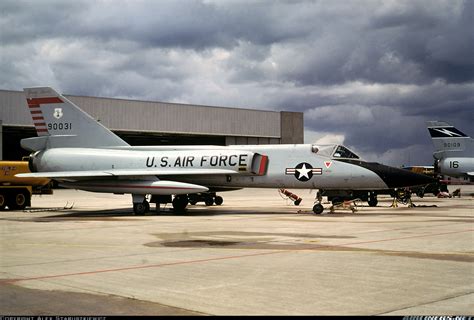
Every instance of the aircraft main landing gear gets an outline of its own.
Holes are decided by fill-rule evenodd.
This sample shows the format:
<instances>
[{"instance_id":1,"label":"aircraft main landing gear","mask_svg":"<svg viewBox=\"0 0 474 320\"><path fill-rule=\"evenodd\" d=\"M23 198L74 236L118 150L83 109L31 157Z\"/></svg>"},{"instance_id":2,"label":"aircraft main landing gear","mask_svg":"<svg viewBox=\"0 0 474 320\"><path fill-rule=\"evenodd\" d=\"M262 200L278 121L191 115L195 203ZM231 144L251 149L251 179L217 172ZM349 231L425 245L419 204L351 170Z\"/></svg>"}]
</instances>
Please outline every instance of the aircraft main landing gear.
<instances>
[{"instance_id":1,"label":"aircraft main landing gear","mask_svg":"<svg viewBox=\"0 0 474 320\"><path fill-rule=\"evenodd\" d=\"M141 203L135 203L133 204L133 208L135 215L143 215L150 211L150 206L148 202L148 201L145 200Z\"/></svg>"},{"instance_id":2,"label":"aircraft main landing gear","mask_svg":"<svg viewBox=\"0 0 474 320\"><path fill-rule=\"evenodd\" d=\"M377 198L377 194L374 192L370 192L369 195L368 199L368 203L370 207L374 207L377 206L378 202Z\"/></svg>"},{"instance_id":3,"label":"aircraft main landing gear","mask_svg":"<svg viewBox=\"0 0 474 320\"><path fill-rule=\"evenodd\" d=\"M149 203L147 200L145 196L146 195L140 195L132 194L133 208L134 214L137 215L143 215L150 211L150 207Z\"/></svg>"},{"instance_id":4,"label":"aircraft main landing gear","mask_svg":"<svg viewBox=\"0 0 474 320\"><path fill-rule=\"evenodd\" d=\"M218 205L222 205L223 201L223 197L217 196L215 192L205 192L207 193L187 194L175 195L173 198L172 195L152 195L149 202L145 195L132 194L133 206L133 210L135 215L144 215L150 211L150 202L156 204L156 212L159 213L160 211L160 205L163 204L171 203L175 213L184 213L188 204L195 205L199 201L204 201L207 206Z\"/></svg>"},{"instance_id":5,"label":"aircraft main landing gear","mask_svg":"<svg viewBox=\"0 0 474 320\"><path fill-rule=\"evenodd\" d=\"M179 195L175 196L172 202L173 208L175 212L180 212L184 211L187 205L189 200L187 195Z\"/></svg>"},{"instance_id":6,"label":"aircraft main landing gear","mask_svg":"<svg viewBox=\"0 0 474 320\"><path fill-rule=\"evenodd\" d=\"M221 196L217 196L215 192L206 192L204 193L188 194L189 200L189 204L194 205L198 202L202 201L204 202L206 206L218 205L222 205L223 203L223 199Z\"/></svg>"}]
</instances>

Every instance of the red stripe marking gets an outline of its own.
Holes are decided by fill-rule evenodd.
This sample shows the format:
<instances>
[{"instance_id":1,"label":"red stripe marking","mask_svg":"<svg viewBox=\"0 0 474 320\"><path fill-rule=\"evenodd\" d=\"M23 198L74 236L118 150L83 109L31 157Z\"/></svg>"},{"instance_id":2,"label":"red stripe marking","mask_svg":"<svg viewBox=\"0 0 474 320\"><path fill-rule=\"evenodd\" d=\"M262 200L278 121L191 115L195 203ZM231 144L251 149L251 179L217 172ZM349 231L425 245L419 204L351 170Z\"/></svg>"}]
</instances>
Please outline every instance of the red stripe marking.
<instances>
[{"instance_id":1,"label":"red stripe marking","mask_svg":"<svg viewBox=\"0 0 474 320\"><path fill-rule=\"evenodd\" d=\"M33 114L42 114L42 111L40 110L33 110L35 111L31 110L30 113Z\"/></svg>"},{"instance_id":2,"label":"red stripe marking","mask_svg":"<svg viewBox=\"0 0 474 320\"><path fill-rule=\"evenodd\" d=\"M58 97L43 97L41 98L35 98L27 99L28 104L50 104L59 103L63 103L63 101Z\"/></svg>"},{"instance_id":3,"label":"red stripe marking","mask_svg":"<svg viewBox=\"0 0 474 320\"><path fill-rule=\"evenodd\" d=\"M42 116L38 116L40 117L32 117L33 120L44 120L44 117Z\"/></svg>"},{"instance_id":4,"label":"red stripe marking","mask_svg":"<svg viewBox=\"0 0 474 320\"><path fill-rule=\"evenodd\" d=\"M42 122L44 123L34 123L35 126L42 126L46 127L46 123Z\"/></svg>"},{"instance_id":5,"label":"red stripe marking","mask_svg":"<svg viewBox=\"0 0 474 320\"><path fill-rule=\"evenodd\" d=\"M48 130L46 129L41 129L37 128L37 130L36 128L37 132L48 132Z\"/></svg>"},{"instance_id":6,"label":"red stripe marking","mask_svg":"<svg viewBox=\"0 0 474 320\"><path fill-rule=\"evenodd\" d=\"M260 164L259 173L257 174L261 175L264 175L266 171L268 160L268 156L262 156L261 162Z\"/></svg>"},{"instance_id":7,"label":"red stripe marking","mask_svg":"<svg viewBox=\"0 0 474 320\"><path fill-rule=\"evenodd\" d=\"M85 275L112 272L132 270L139 269L144 269L177 265L205 262L224 260L239 258L256 256L260 256L278 253L283 253L286 251L271 251L273 252L256 253L234 256L229 256L213 258L205 259L182 261L152 265L134 266L120 268L100 270L95 271L83 272L64 274L28 278L18 279L12 279L4 280L0 281L0 283L13 283L23 281L39 280L53 278L72 276Z\"/></svg>"},{"instance_id":8,"label":"red stripe marking","mask_svg":"<svg viewBox=\"0 0 474 320\"><path fill-rule=\"evenodd\" d=\"M38 104L28 104L28 107L31 109L35 108L39 108L41 106Z\"/></svg>"},{"instance_id":9,"label":"red stripe marking","mask_svg":"<svg viewBox=\"0 0 474 320\"><path fill-rule=\"evenodd\" d=\"M25 281L39 280L64 277L86 275L90 275L102 273L123 271L153 268L187 264L209 262L223 260L235 259L276 254L288 253L312 250L309 247L305 249L296 249L282 250L267 252L228 256L204 259L188 260L167 263L148 265L134 266L111 269L107 269L91 271L73 273L41 276L35 277L15 279L7 279L0 281L0 284L5 283L13 283ZM452 234L468 232L474 231L474 229L465 229L467 230L456 231L434 234L426 234L395 238L382 239L376 240L356 242L334 245L316 246L312 249L321 250L363 244L410 239L415 238L419 238Z\"/></svg>"},{"instance_id":10,"label":"red stripe marking","mask_svg":"<svg viewBox=\"0 0 474 320\"><path fill-rule=\"evenodd\" d=\"M153 186L146 186L126 185L92 185L88 184L90 185L82 185L79 187L104 187L123 188L138 188L157 189L173 189L188 190L192 190L196 188L173 187Z\"/></svg>"}]
</instances>

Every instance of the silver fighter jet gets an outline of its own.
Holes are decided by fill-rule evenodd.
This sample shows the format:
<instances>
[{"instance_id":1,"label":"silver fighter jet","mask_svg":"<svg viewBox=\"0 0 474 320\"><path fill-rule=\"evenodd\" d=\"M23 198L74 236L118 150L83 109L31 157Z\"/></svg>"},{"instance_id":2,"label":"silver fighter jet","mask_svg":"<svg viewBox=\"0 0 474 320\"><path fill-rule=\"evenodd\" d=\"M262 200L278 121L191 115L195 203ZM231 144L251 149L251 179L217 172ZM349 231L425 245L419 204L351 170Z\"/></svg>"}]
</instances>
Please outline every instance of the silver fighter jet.
<instances>
[{"instance_id":1,"label":"silver fighter jet","mask_svg":"<svg viewBox=\"0 0 474 320\"><path fill-rule=\"evenodd\" d=\"M215 192L249 187L256 188L285 188L337 190L373 190L423 185L433 182L431 178L404 170L362 160L354 153L342 145L248 145L212 146L131 146L52 88L24 88L28 105L38 137L23 139L21 143L22 147L31 151L30 162L31 173L17 175L25 177L47 177L57 180L65 187L97 192L131 194L135 214L140 215L150 210L149 202L162 203L171 202L175 211L183 210L195 194L210 194L215 196ZM319 198L312 209L316 213L322 213L324 209ZM222 197L214 197L216 204L222 203Z\"/></svg>"},{"instance_id":2,"label":"silver fighter jet","mask_svg":"<svg viewBox=\"0 0 474 320\"><path fill-rule=\"evenodd\" d=\"M455 177L468 177L471 181L474 180L474 140L453 126L445 122L439 121L428 121L427 124L435 149L433 156L435 159L435 171L439 173Z\"/></svg>"}]
</instances>

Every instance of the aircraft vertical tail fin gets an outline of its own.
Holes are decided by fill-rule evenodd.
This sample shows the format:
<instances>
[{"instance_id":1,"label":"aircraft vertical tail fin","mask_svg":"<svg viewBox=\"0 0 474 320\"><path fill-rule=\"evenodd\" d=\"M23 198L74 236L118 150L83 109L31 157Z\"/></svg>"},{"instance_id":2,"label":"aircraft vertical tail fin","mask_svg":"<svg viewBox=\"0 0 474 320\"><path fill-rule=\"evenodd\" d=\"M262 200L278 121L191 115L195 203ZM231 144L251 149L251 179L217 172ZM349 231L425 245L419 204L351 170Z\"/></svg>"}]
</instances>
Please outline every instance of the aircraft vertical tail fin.
<instances>
[{"instance_id":1,"label":"aircraft vertical tail fin","mask_svg":"<svg viewBox=\"0 0 474 320\"><path fill-rule=\"evenodd\" d=\"M435 151L434 155L436 159L438 154L445 153L454 152L458 153L466 150L467 146L472 139L464 133L457 129L453 126L445 122L439 121L427 121L427 126L432 139L433 143L435 147Z\"/></svg>"},{"instance_id":2,"label":"aircraft vertical tail fin","mask_svg":"<svg viewBox=\"0 0 474 320\"><path fill-rule=\"evenodd\" d=\"M24 90L32 119L38 135L42 140L41 145L44 147L87 147L94 148L99 147L122 146L128 146L128 144L73 103L50 87L39 87L35 88L25 88ZM36 146L40 144L34 142Z\"/></svg>"}]
</instances>

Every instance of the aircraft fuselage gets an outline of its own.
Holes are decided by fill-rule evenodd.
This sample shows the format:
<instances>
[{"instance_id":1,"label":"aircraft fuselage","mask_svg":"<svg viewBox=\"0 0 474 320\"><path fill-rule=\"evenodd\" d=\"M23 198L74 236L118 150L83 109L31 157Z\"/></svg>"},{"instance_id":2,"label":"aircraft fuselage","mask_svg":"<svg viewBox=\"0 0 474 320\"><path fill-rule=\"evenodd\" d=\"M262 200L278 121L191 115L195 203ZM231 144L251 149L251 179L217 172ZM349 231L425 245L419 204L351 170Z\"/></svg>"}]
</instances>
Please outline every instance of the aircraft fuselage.
<instances>
[{"instance_id":1,"label":"aircraft fuselage","mask_svg":"<svg viewBox=\"0 0 474 320\"><path fill-rule=\"evenodd\" d=\"M470 157L456 157L447 157L439 160L438 165L439 172L445 175L456 177L460 177L465 176L467 172L474 172L474 158Z\"/></svg>"},{"instance_id":2,"label":"aircraft fuselage","mask_svg":"<svg viewBox=\"0 0 474 320\"><path fill-rule=\"evenodd\" d=\"M206 186L210 188L237 188L250 187L322 189L348 189L371 190L384 189L414 184L413 177L404 170L358 160L337 159L320 155L314 149L312 145L272 145L213 147L206 149L165 150L167 149L145 150L132 147L127 149L65 148L57 148L44 150L34 156L31 161L33 170L38 172L85 171L107 171L136 169L151 172L158 169L164 171L166 177L159 176L163 179ZM215 175L197 174L189 176L166 174L166 170L176 169L227 169L226 174ZM86 189L87 177L78 178L84 186L73 184L77 188ZM141 177L123 177L119 180L139 180ZM419 184L429 183L420 180ZM111 192L109 187L106 192Z\"/></svg>"}]
</instances>

